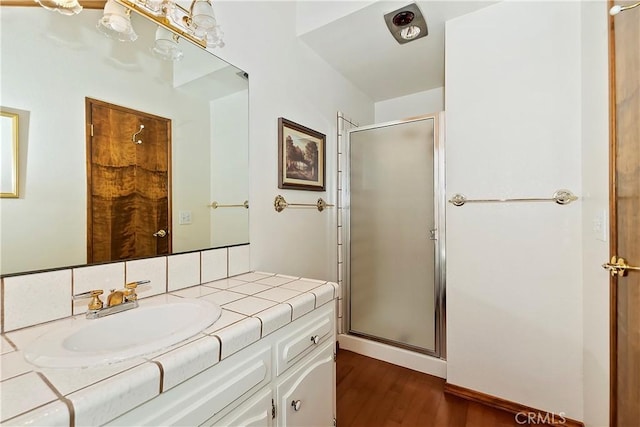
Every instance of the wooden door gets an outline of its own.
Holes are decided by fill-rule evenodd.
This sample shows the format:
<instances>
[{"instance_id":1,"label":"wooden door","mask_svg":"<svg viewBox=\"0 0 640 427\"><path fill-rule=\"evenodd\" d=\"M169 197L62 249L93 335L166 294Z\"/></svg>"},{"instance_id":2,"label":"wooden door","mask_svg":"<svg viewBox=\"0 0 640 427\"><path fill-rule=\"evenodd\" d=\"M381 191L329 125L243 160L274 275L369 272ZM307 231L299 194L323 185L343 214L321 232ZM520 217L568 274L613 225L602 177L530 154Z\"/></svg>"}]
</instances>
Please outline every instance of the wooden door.
<instances>
[{"instance_id":1,"label":"wooden door","mask_svg":"<svg viewBox=\"0 0 640 427\"><path fill-rule=\"evenodd\" d=\"M171 223L170 186L171 120L93 99L86 98L87 135L87 177L88 181L87 248L89 263L129 259L171 253L171 236L169 228Z\"/></svg>"},{"instance_id":2,"label":"wooden door","mask_svg":"<svg viewBox=\"0 0 640 427\"><path fill-rule=\"evenodd\" d=\"M611 131L611 255L622 258L631 266L640 266L640 6L622 12L618 15L610 18L610 29ZM640 271L628 270L623 274L612 275L611 289L611 425L620 427L637 426L640 421ZM622 1L615 4L631 4L632 2Z\"/></svg>"}]
</instances>

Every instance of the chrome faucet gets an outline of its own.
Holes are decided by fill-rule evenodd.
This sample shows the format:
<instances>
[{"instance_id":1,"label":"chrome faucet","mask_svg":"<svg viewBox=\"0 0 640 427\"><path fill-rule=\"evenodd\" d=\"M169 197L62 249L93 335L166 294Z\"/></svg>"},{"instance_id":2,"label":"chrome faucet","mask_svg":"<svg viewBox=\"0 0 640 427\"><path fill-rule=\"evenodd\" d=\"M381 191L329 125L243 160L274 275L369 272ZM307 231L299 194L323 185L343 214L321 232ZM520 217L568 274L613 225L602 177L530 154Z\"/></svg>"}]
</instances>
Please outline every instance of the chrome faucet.
<instances>
[{"instance_id":1,"label":"chrome faucet","mask_svg":"<svg viewBox=\"0 0 640 427\"><path fill-rule=\"evenodd\" d=\"M111 289L107 299L107 306L105 307L103 302L99 297L105 292L102 290L92 290L88 292L73 295L73 300L91 298L86 315L86 319L95 319L124 311L138 307L136 289L138 285L150 283L150 280L142 280L140 281L132 282L125 285L123 290L119 290Z\"/></svg>"}]
</instances>

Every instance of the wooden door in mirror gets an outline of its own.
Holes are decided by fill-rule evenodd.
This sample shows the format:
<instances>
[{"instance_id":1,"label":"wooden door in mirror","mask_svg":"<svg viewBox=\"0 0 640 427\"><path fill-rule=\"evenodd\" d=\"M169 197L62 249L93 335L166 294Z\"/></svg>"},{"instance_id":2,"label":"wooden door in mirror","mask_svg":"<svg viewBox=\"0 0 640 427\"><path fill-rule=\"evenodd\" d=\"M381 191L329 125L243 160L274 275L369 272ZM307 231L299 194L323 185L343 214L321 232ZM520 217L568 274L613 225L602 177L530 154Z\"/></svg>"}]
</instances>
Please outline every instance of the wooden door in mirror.
<instances>
[{"instance_id":1,"label":"wooden door in mirror","mask_svg":"<svg viewBox=\"0 0 640 427\"><path fill-rule=\"evenodd\" d=\"M171 253L171 196L170 187L171 120L150 114L92 99L86 98L87 138L87 254L89 263L131 259Z\"/></svg>"}]
</instances>

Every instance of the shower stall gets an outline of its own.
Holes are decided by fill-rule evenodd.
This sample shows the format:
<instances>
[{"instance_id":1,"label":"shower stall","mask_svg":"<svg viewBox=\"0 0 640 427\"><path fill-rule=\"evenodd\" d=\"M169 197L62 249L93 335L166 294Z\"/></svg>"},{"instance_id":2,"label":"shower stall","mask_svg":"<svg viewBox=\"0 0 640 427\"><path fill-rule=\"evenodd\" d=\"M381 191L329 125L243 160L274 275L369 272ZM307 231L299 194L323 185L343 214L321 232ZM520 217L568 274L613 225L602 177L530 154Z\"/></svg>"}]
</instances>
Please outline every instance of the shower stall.
<instances>
[{"instance_id":1,"label":"shower stall","mask_svg":"<svg viewBox=\"0 0 640 427\"><path fill-rule=\"evenodd\" d=\"M341 132L341 185L340 192L342 221L341 270L344 291L343 313L343 333L414 352L440 358L445 358L445 319L444 300L445 296L444 173L444 155L441 137L442 113L404 120L353 128Z\"/></svg>"}]
</instances>

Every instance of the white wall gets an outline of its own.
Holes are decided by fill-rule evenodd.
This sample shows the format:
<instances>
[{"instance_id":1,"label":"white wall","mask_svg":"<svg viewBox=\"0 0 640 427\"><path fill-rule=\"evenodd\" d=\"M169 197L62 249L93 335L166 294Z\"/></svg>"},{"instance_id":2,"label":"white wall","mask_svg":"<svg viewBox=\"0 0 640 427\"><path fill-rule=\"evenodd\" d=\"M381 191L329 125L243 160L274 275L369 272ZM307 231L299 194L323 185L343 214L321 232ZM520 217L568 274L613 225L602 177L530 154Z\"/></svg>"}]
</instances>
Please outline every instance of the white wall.
<instances>
[{"instance_id":1,"label":"white wall","mask_svg":"<svg viewBox=\"0 0 640 427\"><path fill-rule=\"evenodd\" d=\"M578 420L583 418L583 367L582 238L581 201L567 206L550 203L473 204L447 208L447 334L448 382ZM446 26L446 90L447 198L459 192L470 198L549 197L556 189L567 188L581 196L581 122L580 4L576 2L504 2L448 22Z\"/></svg>"},{"instance_id":2,"label":"white wall","mask_svg":"<svg viewBox=\"0 0 640 427\"><path fill-rule=\"evenodd\" d=\"M381 123L409 118L426 114L439 112L444 110L444 87L441 87L404 96L381 101L375 103L375 123Z\"/></svg>"},{"instance_id":3,"label":"white wall","mask_svg":"<svg viewBox=\"0 0 640 427\"><path fill-rule=\"evenodd\" d=\"M609 258L607 217L608 205L608 57L608 18L606 1L581 2L582 15L582 150L583 220L582 224L583 242L583 311L584 333L584 421L587 426L601 427L609 425L609 276L600 266Z\"/></svg>"},{"instance_id":4,"label":"white wall","mask_svg":"<svg viewBox=\"0 0 640 427\"><path fill-rule=\"evenodd\" d=\"M336 210L329 209L321 213L312 209L288 209L278 214L273 207L275 195L282 194L289 202L314 203L319 196L331 203L336 202L337 111L343 111L361 123L372 123L374 115L373 102L321 59L296 37L296 2L256 2L218 1L213 4L218 20L224 27L226 46L222 49L215 49L214 53L249 73L250 114L250 212L251 268L316 278L335 280L337 275L336 258ZM283 190L277 188L277 119L281 116L325 134L327 143L326 192Z\"/></svg>"},{"instance_id":5,"label":"white wall","mask_svg":"<svg viewBox=\"0 0 640 427\"><path fill-rule=\"evenodd\" d=\"M248 91L242 91L216 100L211 103L212 140L211 159L211 201L216 201L220 204L241 204L249 198L249 179L248 126L237 126L237 118L244 117L248 124ZM249 242L249 210L242 208L224 208L210 209L211 227L211 245L215 247L234 244L242 241Z\"/></svg>"}]
</instances>

